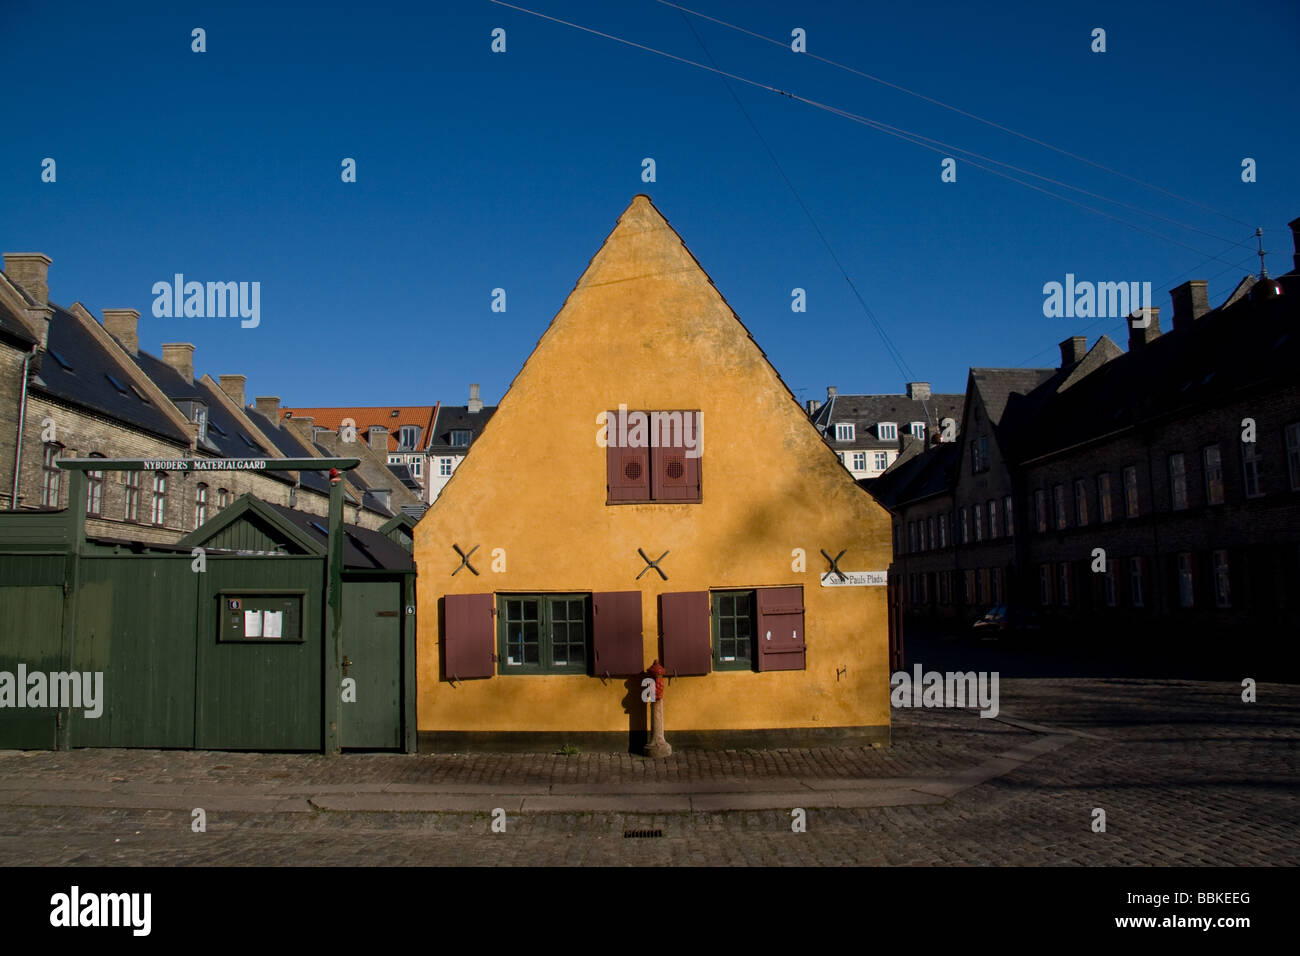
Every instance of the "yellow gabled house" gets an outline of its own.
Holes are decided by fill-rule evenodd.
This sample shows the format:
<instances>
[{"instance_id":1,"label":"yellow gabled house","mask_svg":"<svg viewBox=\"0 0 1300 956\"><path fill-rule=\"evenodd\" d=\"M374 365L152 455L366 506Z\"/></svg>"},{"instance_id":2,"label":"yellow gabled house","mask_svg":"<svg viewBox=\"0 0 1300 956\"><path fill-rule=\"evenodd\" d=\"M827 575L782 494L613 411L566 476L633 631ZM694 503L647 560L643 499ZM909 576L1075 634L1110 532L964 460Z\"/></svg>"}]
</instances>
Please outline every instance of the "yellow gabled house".
<instances>
[{"instance_id":1,"label":"yellow gabled house","mask_svg":"<svg viewBox=\"0 0 1300 956\"><path fill-rule=\"evenodd\" d=\"M886 588L860 572L884 572L891 560L889 514L856 484L710 279L647 196L635 196L538 343L465 460L414 531L418 573L418 717L422 749L551 749L566 742L589 749L623 750L643 743L647 721L640 673L656 658L667 672L664 701L667 738L674 747L854 745L888 741L890 721Z\"/></svg>"}]
</instances>

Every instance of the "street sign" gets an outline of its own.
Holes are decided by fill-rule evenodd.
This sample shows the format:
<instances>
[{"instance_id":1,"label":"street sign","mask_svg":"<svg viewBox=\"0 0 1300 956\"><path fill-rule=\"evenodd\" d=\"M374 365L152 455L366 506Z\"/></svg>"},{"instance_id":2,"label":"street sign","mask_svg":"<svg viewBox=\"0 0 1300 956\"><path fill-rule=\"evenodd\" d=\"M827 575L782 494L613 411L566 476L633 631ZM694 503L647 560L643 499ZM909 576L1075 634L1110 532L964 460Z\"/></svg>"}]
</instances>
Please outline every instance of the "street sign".
<instances>
[{"instance_id":1,"label":"street sign","mask_svg":"<svg viewBox=\"0 0 1300 956\"><path fill-rule=\"evenodd\" d=\"M845 571L838 574L834 572L829 572L821 576L821 587L846 587L887 586L887 571Z\"/></svg>"}]
</instances>

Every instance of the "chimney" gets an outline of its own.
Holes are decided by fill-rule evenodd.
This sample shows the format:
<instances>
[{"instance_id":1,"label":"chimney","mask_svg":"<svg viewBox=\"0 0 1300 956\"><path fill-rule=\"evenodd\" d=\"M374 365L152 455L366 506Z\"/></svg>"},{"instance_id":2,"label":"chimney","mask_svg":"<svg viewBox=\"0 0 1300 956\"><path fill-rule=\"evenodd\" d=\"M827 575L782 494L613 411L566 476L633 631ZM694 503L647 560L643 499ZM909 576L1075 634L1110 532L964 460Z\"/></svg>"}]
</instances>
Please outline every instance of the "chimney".
<instances>
[{"instance_id":1,"label":"chimney","mask_svg":"<svg viewBox=\"0 0 1300 956\"><path fill-rule=\"evenodd\" d=\"M1293 265L1295 270L1300 272L1300 216L1290 222L1289 225L1292 231L1294 248L1293 257Z\"/></svg>"},{"instance_id":2,"label":"chimney","mask_svg":"<svg viewBox=\"0 0 1300 956\"><path fill-rule=\"evenodd\" d=\"M274 423L280 424L281 417L279 407L281 398L272 396L270 397L262 396L255 398L254 402L256 411L267 418Z\"/></svg>"},{"instance_id":3,"label":"chimney","mask_svg":"<svg viewBox=\"0 0 1300 956\"><path fill-rule=\"evenodd\" d=\"M1083 336L1072 336L1059 343L1061 358L1061 370L1078 363L1085 357L1087 350L1087 338Z\"/></svg>"},{"instance_id":4,"label":"chimney","mask_svg":"<svg viewBox=\"0 0 1300 956\"><path fill-rule=\"evenodd\" d=\"M389 447L389 432L387 428L383 426L369 426L367 440L371 450L386 455Z\"/></svg>"},{"instance_id":5,"label":"chimney","mask_svg":"<svg viewBox=\"0 0 1300 956\"><path fill-rule=\"evenodd\" d=\"M483 404L480 398L480 386L477 384L470 384L470 395L467 407L467 411L472 414L480 412L483 408Z\"/></svg>"},{"instance_id":6,"label":"chimney","mask_svg":"<svg viewBox=\"0 0 1300 956\"><path fill-rule=\"evenodd\" d=\"M1134 313L1128 317L1130 327L1129 346L1129 351L1134 352L1148 345L1161 335L1159 323L1159 307L1148 307ZM1138 324L1145 315L1146 324L1143 328Z\"/></svg>"},{"instance_id":7,"label":"chimney","mask_svg":"<svg viewBox=\"0 0 1300 956\"><path fill-rule=\"evenodd\" d=\"M832 399L837 395L837 386L827 386L827 400L828 402Z\"/></svg>"},{"instance_id":8,"label":"chimney","mask_svg":"<svg viewBox=\"0 0 1300 956\"><path fill-rule=\"evenodd\" d=\"M1210 311L1208 296L1208 285L1206 280L1190 280L1169 291L1173 304L1173 314L1172 325L1175 332L1185 331L1191 327L1192 323Z\"/></svg>"},{"instance_id":9,"label":"chimney","mask_svg":"<svg viewBox=\"0 0 1300 956\"><path fill-rule=\"evenodd\" d=\"M35 305L24 309L29 330L38 340L42 349L47 348L50 321L53 312L48 302L48 268L52 260L42 253L4 253L5 271L8 277L35 301Z\"/></svg>"},{"instance_id":10,"label":"chimney","mask_svg":"<svg viewBox=\"0 0 1300 956\"><path fill-rule=\"evenodd\" d=\"M181 375L188 384L193 384L193 355L195 348L194 344L184 343L165 343L161 345L163 361Z\"/></svg>"},{"instance_id":11,"label":"chimney","mask_svg":"<svg viewBox=\"0 0 1300 956\"><path fill-rule=\"evenodd\" d=\"M915 401L931 399L931 385L927 382L914 382L912 383L907 383L907 395L909 399Z\"/></svg>"},{"instance_id":12,"label":"chimney","mask_svg":"<svg viewBox=\"0 0 1300 956\"><path fill-rule=\"evenodd\" d=\"M821 406L822 403L818 400L806 400L806 408L807 412L810 416L816 413Z\"/></svg>"},{"instance_id":13,"label":"chimney","mask_svg":"<svg viewBox=\"0 0 1300 956\"><path fill-rule=\"evenodd\" d=\"M134 356L138 354L138 326L139 314L138 310L126 308L120 309L106 309L102 309L103 317L103 327L111 335L116 338L126 351Z\"/></svg>"},{"instance_id":14,"label":"chimney","mask_svg":"<svg viewBox=\"0 0 1300 956\"><path fill-rule=\"evenodd\" d=\"M300 436L309 442L315 443L316 433L313 416L295 416L291 418L284 419L283 423L296 429ZM278 404L278 399L269 399L274 401ZM259 405L264 399L258 399Z\"/></svg>"},{"instance_id":15,"label":"chimney","mask_svg":"<svg viewBox=\"0 0 1300 956\"><path fill-rule=\"evenodd\" d=\"M245 391L246 375L219 375L219 384L223 392L242 410L245 406Z\"/></svg>"}]
</instances>

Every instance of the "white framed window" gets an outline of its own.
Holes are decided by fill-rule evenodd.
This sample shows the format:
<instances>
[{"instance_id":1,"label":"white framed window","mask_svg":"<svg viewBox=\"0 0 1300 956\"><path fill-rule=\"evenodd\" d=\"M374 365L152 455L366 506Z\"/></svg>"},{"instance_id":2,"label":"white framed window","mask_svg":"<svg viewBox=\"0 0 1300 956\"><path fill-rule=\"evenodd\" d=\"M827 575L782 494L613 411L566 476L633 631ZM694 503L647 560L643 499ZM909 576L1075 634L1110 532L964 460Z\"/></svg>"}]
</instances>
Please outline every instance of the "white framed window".
<instances>
[{"instance_id":1,"label":"white framed window","mask_svg":"<svg viewBox=\"0 0 1300 956\"><path fill-rule=\"evenodd\" d=\"M875 466L875 470L879 471L883 471L887 469L889 464L888 456L888 452L874 452Z\"/></svg>"},{"instance_id":2,"label":"white framed window","mask_svg":"<svg viewBox=\"0 0 1300 956\"><path fill-rule=\"evenodd\" d=\"M946 513L931 519L936 522L937 539L938 547L943 548L947 547L947 526L948 518Z\"/></svg>"},{"instance_id":3,"label":"white framed window","mask_svg":"<svg viewBox=\"0 0 1300 956\"><path fill-rule=\"evenodd\" d=\"M970 537L969 521L967 508L963 507L959 509L960 542L964 545L969 543Z\"/></svg>"},{"instance_id":4,"label":"white framed window","mask_svg":"<svg viewBox=\"0 0 1300 956\"><path fill-rule=\"evenodd\" d=\"M1109 473L1102 473L1097 476L1098 507L1099 519L1103 524L1113 519L1113 505L1111 489L1111 477Z\"/></svg>"},{"instance_id":5,"label":"white framed window","mask_svg":"<svg viewBox=\"0 0 1300 956\"><path fill-rule=\"evenodd\" d=\"M1132 557L1129 562L1130 586L1131 603L1133 607L1144 607L1143 582L1143 559L1139 557Z\"/></svg>"},{"instance_id":6,"label":"white framed window","mask_svg":"<svg viewBox=\"0 0 1300 956\"><path fill-rule=\"evenodd\" d=\"M1065 495L1065 490L1063 484L1058 484L1053 487L1053 497L1055 526L1057 530L1064 530L1067 526L1067 521Z\"/></svg>"},{"instance_id":7,"label":"white framed window","mask_svg":"<svg viewBox=\"0 0 1300 956\"><path fill-rule=\"evenodd\" d=\"M201 527L207 520L208 496L208 485L205 483L200 483L196 485L195 506L195 529Z\"/></svg>"},{"instance_id":8,"label":"white framed window","mask_svg":"<svg viewBox=\"0 0 1300 956\"><path fill-rule=\"evenodd\" d=\"M1005 532L1007 537L1013 537L1015 532L1012 501L1012 497L1009 495L1004 497L1003 502L1003 511L1005 526Z\"/></svg>"},{"instance_id":9,"label":"white framed window","mask_svg":"<svg viewBox=\"0 0 1300 956\"><path fill-rule=\"evenodd\" d=\"M996 499L991 499L987 502L988 512L988 521L989 531L988 535L990 539L996 539L999 535L998 510L998 503Z\"/></svg>"},{"instance_id":10,"label":"white framed window","mask_svg":"<svg viewBox=\"0 0 1300 956\"><path fill-rule=\"evenodd\" d=\"M442 477L448 477L452 474L453 468L453 460L448 457L439 458L439 475Z\"/></svg>"},{"instance_id":11,"label":"white framed window","mask_svg":"<svg viewBox=\"0 0 1300 956\"><path fill-rule=\"evenodd\" d=\"M974 534L974 539L977 543L983 540L983 508L977 504L971 508L972 513Z\"/></svg>"},{"instance_id":12,"label":"white framed window","mask_svg":"<svg viewBox=\"0 0 1300 956\"><path fill-rule=\"evenodd\" d=\"M62 480L62 472L56 464L62 453L63 447L54 443L47 443L44 448L42 499L42 506L57 508L60 503Z\"/></svg>"},{"instance_id":13,"label":"white framed window","mask_svg":"<svg viewBox=\"0 0 1300 956\"><path fill-rule=\"evenodd\" d=\"M402 457L399 455L390 454L388 457L388 465L398 465L402 464Z\"/></svg>"},{"instance_id":14,"label":"white framed window","mask_svg":"<svg viewBox=\"0 0 1300 956\"><path fill-rule=\"evenodd\" d=\"M167 486L167 474L163 472L155 472L153 480L153 496L151 522L154 526L163 526L165 522L165 517Z\"/></svg>"},{"instance_id":15,"label":"white framed window","mask_svg":"<svg viewBox=\"0 0 1300 956\"><path fill-rule=\"evenodd\" d=\"M422 478L422 463L423 459L419 456L413 456L408 460L412 474L416 478Z\"/></svg>"},{"instance_id":16,"label":"white framed window","mask_svg":"<svg viewBox=\"0 0 1300 956\"><path fill-rule=\"evenodd\" d=\"M909 428L909 430L912 436L918 439L924 440L926 436L926 427L924 422L911 422Z\"/></svg>"},{"instance_id":17,"label":"white framed window","mask_svg":"<svg viewBox=\"0 0 1300 956\"><path fill-rule=\"evenodd\" d=\"M941 544L936 536L936 520L934 516L930 516L926 520L928 532L929 547L934 548L941 547Z\"/></svg>"},{"instance_id":18,"label":"white framed window","mask_svg":"<svg viewBox=\"0 0 1300 956\"><path fill-rule=\"evenodd\" d=\"M141 483L141 471L127 471L123 473L124 489L124 520L134 522L138 520Z\"/></svg>"},{"instance_id":19,"label":"white framed window","mask_svg":"<svg viewBox=\"0 0 1300 956\"><path fill-rule=\"evenodd\" d=\"M217 497L217 506L219 510L224 510L230 504L230 493L228 489L219 487Z\"/></svg>"},{"instance_id":20,"label":"white framed window","mask_svg":"<svg viewBox=\"0 0 1300 956\"><path fill-rule=\"evenodd\" d=\"M1178 569L1179 601L1180 607L1189 608L1194 607L1194 576L1193 559L1191 553L1179 553L1178 558Z\"/></svg>"},{"instance_id":21,"label":"white framed window","mask_svg":"<svg viewBox=\"0 0 1300 956\"><path fill-rule=\"evenodd\" d=\"M417 449L421 430L419 426L409 425L403 425L399 427L398 434L399 446L403 449Z\"/></svg>"},{"instance_id":22,"label":"white framed window","mask_svg":"<svg viewBox=\"0 0 1300 956\"><path fill-rule=\"evenodd\" d=\"M1170 483L1171 510L1183 510L1187 508L1187 492L1185 455L1181 453L1170 454L1168 460Z\"/></svg>"},{"instance_id":23,"label":"white framed window","mask_svg":"<svg viewBox=\"0 0 1300 956\"><path fill-rule=\"evenodd\" d=\"M877 437L881 440L896 440L898 436L897 431L897 423L887 422L881 422L877 424Z\"/></svg>"},{"instance_id":24,"label":"white framed window","mask_svg":"<svg viewBox=\"0 0 1300 956\"><path fill-rule=\"evenodd\" d=\"M1213 567L1215 587L1215 596L1216 606L1222 608L1230 607L1230 586L1227 550L1215 550L1213 554Z\"/></svg>"},{"instance_id":25,"label":"white framed window","mask_svg":"<svg viewBox=\"0 0 1300 956\"><path fill-rule=\"evenodd\" d=\"M1123 474L1125 509L1126 517L1132 518L1139 516L1139 500L1137 471L1136 466L1124 467Z\"/></svg>"},{"instance_id":26,"label":"white framed window","mask_svg":"<svg viewBox=\"0 0 1300 956\"><path fill-rule=\"evenodd\" d=\"M1224 503L1224 490L1221 454L1219 447L1216 443L1202 449L1202 455L1204 475L1206 501L1207 505L1218 505Z\"/></svg>"},{"instance_id":27,"label":"white framed window","mask_svg":"<svg viewBox=\"0 0 1300 956\"><path fill-rule=\"evenodd\" d=\"M1284 432L1290 491L1300 491L1300 423L1291 423L1285 427Z\"/></svg>"},{"instance_id":28,"label":"white framed window","mask_svg":"<svg viewBox=\"0 0 1300 956\"><path fill-rule=\"evenodd\" d=\"M1260 457L1256 442L1244 442L1242 446L1243 472L1245 491L1247 498L1259 497L1263 494L1260 476Z\"/></svg>"},{"instance_id":29,"label":"white framed window","mask_svg":"<svg viewBox=\"0 0 1300 956\"><path fill-rule=\"evenodd\" d=\"M456 429L451 431L450 436L450 444L454 447L466 447L470 444L471 434L470 430L466 429Z\"/></svg>"},{"instance_id":30,"label":"white framed window","mask_svg":"<svg viewBox=\"0 0 1300 956\"><path fill-rule=\"evenodd\" d=\"M837 423L835 426L835 441L854 441L856 428L854 423Z\"/></svg>"},{"instance_id":31,"label":"white framed window","mask_svg":"<svg viewBox=\"0 0 1300 956\"><path fill-rule=\"evenodd\" d=\"M852 452L852 470L857 471L866 471L866 452Z\"/></svg>"}]
</instances>

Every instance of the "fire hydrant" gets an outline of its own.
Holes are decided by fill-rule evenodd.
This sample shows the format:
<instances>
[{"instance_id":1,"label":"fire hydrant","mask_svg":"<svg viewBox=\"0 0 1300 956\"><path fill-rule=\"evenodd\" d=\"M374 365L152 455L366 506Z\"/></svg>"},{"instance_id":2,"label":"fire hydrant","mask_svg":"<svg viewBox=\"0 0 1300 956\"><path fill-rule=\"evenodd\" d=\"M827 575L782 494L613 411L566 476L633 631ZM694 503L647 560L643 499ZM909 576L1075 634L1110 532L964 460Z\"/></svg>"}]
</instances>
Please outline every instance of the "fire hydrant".
<instances>
[{"instance_id":1,"label":"fire hydrant","mask_svg":"<svg viewBox=\"0 0 1300 956\"><path fill-rule=\"evenodd\" d=\"M654 698L651 704L651 736L646 748L646 755L653 758L668 757L673 751L664 736L663 705L664 679L664 669L657 659L646 670L646 674L654 678Z\"/></svg>"}]
</instances>

